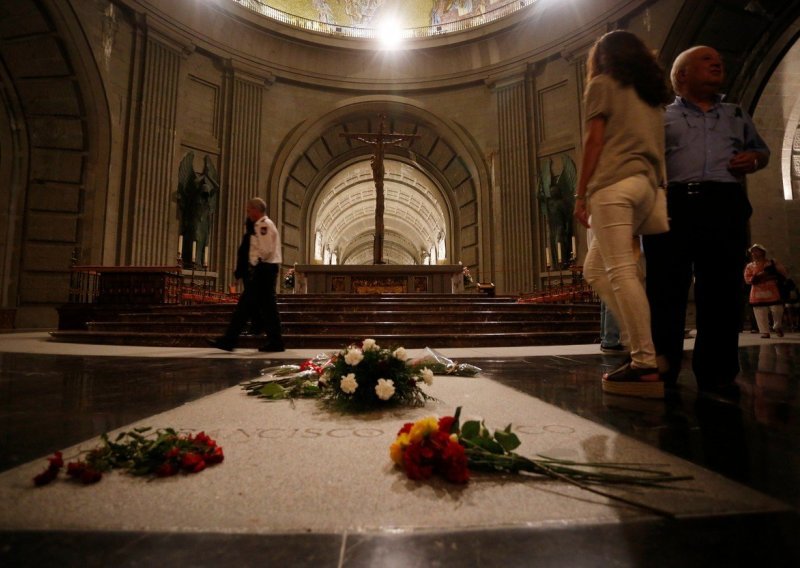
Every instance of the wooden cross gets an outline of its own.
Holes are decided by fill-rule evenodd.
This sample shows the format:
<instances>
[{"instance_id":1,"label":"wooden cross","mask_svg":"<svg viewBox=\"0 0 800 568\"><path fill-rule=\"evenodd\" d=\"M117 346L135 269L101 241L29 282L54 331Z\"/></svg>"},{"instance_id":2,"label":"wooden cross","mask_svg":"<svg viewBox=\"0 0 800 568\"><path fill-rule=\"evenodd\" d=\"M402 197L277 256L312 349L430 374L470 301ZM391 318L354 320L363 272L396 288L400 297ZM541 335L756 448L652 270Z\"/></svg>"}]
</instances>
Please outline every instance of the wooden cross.
<instances>
[{"instance_id":1,"label":"wooden cross","mask_svg":"<svg viewBox=\"0 0 800 568\"><path fill-rule=\"evenodd\" d=\"M374 147L374 151L371 163L376 192L375 229L373 252L373 264L384 264L383 257L384 225L384 193L383 184L385 171L383 162L385 153L384 147L394 145L416 138L420 135L385 132L386 115L381 113L378 133L339 133L345 138L357 140Z\"/></svg>"}]
</instances>

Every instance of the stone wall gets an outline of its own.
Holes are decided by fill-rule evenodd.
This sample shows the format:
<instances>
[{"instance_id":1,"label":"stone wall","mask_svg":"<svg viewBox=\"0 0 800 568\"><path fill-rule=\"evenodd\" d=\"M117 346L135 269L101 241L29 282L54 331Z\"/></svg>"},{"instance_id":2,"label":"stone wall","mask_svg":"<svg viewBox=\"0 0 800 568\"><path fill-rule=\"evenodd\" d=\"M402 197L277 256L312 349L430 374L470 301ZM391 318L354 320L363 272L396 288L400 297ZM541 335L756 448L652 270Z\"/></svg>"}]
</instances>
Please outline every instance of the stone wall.
<instances>
[{"instance_id":1,"label":"stone wall","mask_svg":"<svg viewBox=\"0 0 800 568\"><path fill-rule=\"evenodd\" d=\"M207 155L219 172L222 188L210 246L210 265L229 283L246 197L263 196L284 234L286 262L309 261L309 206L322 182L353 154L321 150L345 124L367 124L380 112L394 113L398 123L425 131L419 147L398 151L396 158L421 164L449 198L455 259L461 259L481 281L494 281L499 293L529 292L541 282L548 230L542 221L542 185L566 163L579 164L582 128L581 107L586 51L601 33L619 26L633 30L653 47L667 49L666 59L714 27L699 16L723 14L713 3L675 0L596 0L575 11L569 3L543 1L506 19L475 30L421 40L398 52L377 51L372 43L298 31L262 17L228 1L178 3L171 0L9 0L16 20L5 18L1 33L5 91L19 96L4 99L3 141L18 139L19 163L30 162L30 173L15 196L2 189L9 229L3 236L2 304L19 308L26 326L53 325L53 307L66 299L68 258L76 247L84 264L174 264L177 254L178 226L176 196L180 159L194 151L196 172ZM754 234L782 243L781 257L792 258L792 204L775 199L781 176L776 144L770 168L752 180L751 193L766 205L754 218ZM585 234L576 228L578 263L586 251ZM13 178L11 164L0 161L0 172ZM28 39L16 41L12 21ZM739 54L735 69L741 69L746 54ZM25 126L12 136L11 123ZM764 117L764 128L779 128ZM19 22L43 28L36 33Z\"/></svg>"}]
</instances>

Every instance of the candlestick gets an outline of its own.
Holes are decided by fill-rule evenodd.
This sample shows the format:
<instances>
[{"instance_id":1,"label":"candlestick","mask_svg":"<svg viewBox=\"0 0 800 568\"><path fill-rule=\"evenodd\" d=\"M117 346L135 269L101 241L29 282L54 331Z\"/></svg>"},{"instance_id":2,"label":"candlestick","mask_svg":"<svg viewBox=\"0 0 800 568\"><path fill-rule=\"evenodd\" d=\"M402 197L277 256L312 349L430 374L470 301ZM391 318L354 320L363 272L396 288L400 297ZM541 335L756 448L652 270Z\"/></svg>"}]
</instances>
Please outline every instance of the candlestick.
<instances>
[{"instance_id":1,"label":"candlestick","mask_svg":"<svg viewBox=\"0 0 800 568\"><path fill-rule=\"evenodd\" d=\"M548 268L552 265L552 262L551 255L549 247L545 249L546 257L546 264Z\"/></svg>"},{"instance_id":2,"label":"candlestick","mask_svg":"<svg viewBox=\"0 0 800 568\"><path fill-rule=\"evenodd\" d=\"M181 257L182 257L183 237L182 235L179 235L178 248L178 256Z\"/></svg>"},{"instance_id":3,"label":"candlestick","mask_svg":"<svg viewBox=\"0 0 800 568\"><path fill-rule=\"evenodd\" d=\"M562 251L561 244L559 241L557 244L557 257L559 266L562 262Z\"/></svg>"},{"instance_id":4,"label":"candlestick","mask_svg":"<svg viewBox=\"0 0 800 568\"><path fill-rule=\"evenodd\" d=\"M573 234L571 241L572 239L572 248L573 258L577 258L577 249L576 238Z\"/></svg>"},{"instance_id":5,"label":"candlestick","mask_svg":"<svg viewBox=\"0 0 800 568\"><path fill-rule=\"evenodd\" d=\"M203 264L204 266L208 266L208 260L209 254L208 248L205 248L204 253L204 259Z\"/></svg>"},{"instance_id":6,"label":"candlestick","mask_svg":"<svg viewBox=\"0 0 800 568\"><path fill-rule=\"evenodd\" d=\"M197 244L196 241L192 243L192 262L195 262L196 260L196 248Z\"/></svg>"}]
</instances>

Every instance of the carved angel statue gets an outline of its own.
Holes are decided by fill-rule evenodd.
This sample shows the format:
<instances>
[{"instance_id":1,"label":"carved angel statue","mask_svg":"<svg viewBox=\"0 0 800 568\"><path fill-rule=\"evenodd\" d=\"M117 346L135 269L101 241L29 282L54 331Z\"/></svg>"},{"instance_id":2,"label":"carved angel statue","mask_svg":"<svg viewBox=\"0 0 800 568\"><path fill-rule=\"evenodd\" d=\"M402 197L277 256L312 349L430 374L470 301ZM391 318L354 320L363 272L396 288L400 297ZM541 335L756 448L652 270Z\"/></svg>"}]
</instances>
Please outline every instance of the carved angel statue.
<instances>
[{"instance_id":1,"label":"carved angel statue","mask_svg":"<svg viewBox=\"0 0 800 568\"><path fill-rule=\"evenodd\" d=\"M177 196L179 223L179 233L182 237L182 246L181 257L184 264L199 262L203 265L206 257L205 250L208 243L214 216L216 212L220 188L217 171L210 156L206 155L204 159L204 165L202 173L195 172L193 167L194 153L189 151L182 160L179 167L179 176Z\"/></svg>"},{"instance_id":2,"label":"carved angel statue","mask_svg":"<svg viewBox=\"0 0 800 568\"><path fill-rule=\"evenodd\" d=\"M575 164L568 154L561 154L561 171L556 175L553 159L549 158L542 163L539 181L538 195L542 210L546 220L548 240L547 245L550 251L550 256L554 265L564 264L568 262L572 253L572 249L574 196L577 179L577 172ZM561 252L561 263L558 262L558 255L559 243Z\"/></svg>"}]
</instances>

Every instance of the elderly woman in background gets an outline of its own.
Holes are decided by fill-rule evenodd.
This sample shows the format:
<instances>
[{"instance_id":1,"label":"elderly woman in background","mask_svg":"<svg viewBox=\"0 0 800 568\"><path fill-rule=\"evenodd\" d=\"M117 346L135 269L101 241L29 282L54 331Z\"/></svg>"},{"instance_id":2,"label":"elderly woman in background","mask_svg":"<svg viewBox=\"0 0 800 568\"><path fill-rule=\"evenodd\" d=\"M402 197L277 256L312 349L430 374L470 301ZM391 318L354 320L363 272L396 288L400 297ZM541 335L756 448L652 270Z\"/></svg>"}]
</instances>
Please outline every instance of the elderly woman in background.
<instances>
[{"instance_id":1,"label":"elderly woman in background","mask_svg":"<svg viewBox=\"0 0 800 568\"><path fill-rule=\"evenodd\" d=\"M783 301L779 284L779 280L788 277L786 269L774 260L767 258L767 251L762 245L754 244L748 249L752 260L745 268L744 277L746 283L751 285L751 289L749 301L753 309L759 330L762 338L770 338L769 316L771 312L773 320L773 330L779 337L783 337L782 323L784 311Z\"/></svg>"}]
</instances>

